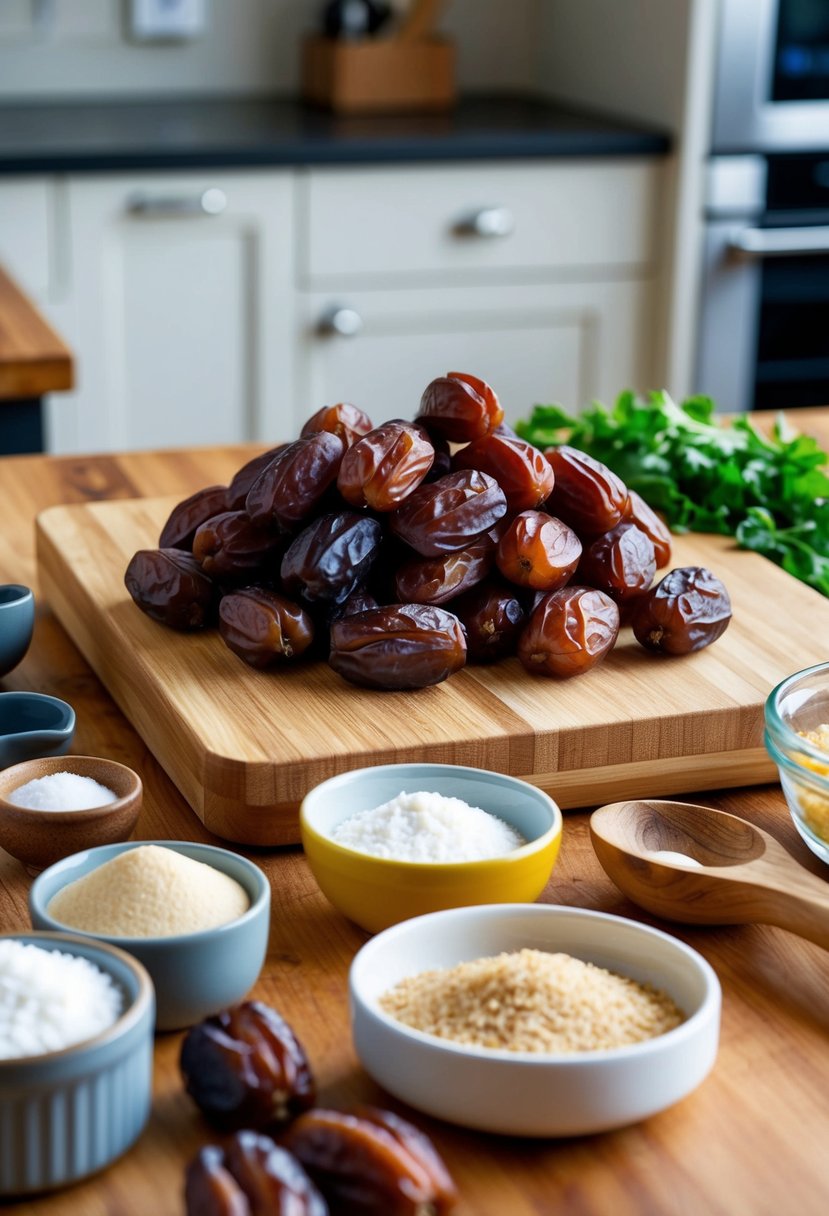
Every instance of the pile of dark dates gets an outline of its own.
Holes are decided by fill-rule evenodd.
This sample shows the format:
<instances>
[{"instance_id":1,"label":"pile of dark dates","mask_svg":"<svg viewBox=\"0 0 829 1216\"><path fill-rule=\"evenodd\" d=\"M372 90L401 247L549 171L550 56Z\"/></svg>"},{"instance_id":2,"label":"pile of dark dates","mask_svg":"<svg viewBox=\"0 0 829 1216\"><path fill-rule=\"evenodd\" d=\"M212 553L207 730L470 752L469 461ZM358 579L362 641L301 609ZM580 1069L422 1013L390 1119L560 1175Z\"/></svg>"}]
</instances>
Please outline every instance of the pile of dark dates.
<instances>
[{"instance_id":1,"label":"pile of dark dates","mask_svg":"<svg viewBox=\"0 0 829 1216\"><path fill-rule=\"evenodd\" d=\"M611 650L624 623L647 649L677 656L703 648L721 636L732 614L724 585L705 567L675 568L654 586L655 572L670 563L671 534L656 513L606 466L567 444L542 452L513 434L492 387L471 374L452 372L428 384L414 422L394 419L376 427L361 409L345 403L323 408L306 422L297 440L267 451L240 468L228 486L208 486L176 506L161 532L158 548L136 552L124 578L133 600L151 617L177 630L198 630L216 624L227 646L251 666L262 669L301 658L323 657L349 682L375 689L411 689L436 684L470 662L487 663L514 654L528 671L565 678L588 671Z\"/></svg>"},{"instance_id":2,"label":"pile of dark dates","mask_svg":"<svg viewBox=\"0 0 829 1216\"><path fill-rule=\"evenodd\" d=\"M209 1122L228 1135L224 1144L204 1146L189 1163L184 1180L187 1216L253 1216L282 1213L286 1216L438 1216L449 1216L459 1197L448 1170L428 1137L408 1121L390 1111L367 1106L347 1112L315 1106L315 1084L306 1054L290 1027L273 1007L251 1000L218 1013L190 1029L182 1042L180 1065L187 1090Z\"/></svg>"}]
</instances>

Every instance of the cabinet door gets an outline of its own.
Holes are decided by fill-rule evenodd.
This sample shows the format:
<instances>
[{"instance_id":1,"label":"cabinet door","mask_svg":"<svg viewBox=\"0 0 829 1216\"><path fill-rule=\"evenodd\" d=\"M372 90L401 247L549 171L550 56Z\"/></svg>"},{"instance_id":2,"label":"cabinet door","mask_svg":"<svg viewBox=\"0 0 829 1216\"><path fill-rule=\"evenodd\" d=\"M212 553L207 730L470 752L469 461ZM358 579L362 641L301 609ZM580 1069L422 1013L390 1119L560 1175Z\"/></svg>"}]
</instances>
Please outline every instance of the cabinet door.
<instances>
[{"instance_id":1,"label":"cabinet door","mask_svg":"<svg viewBox=\"0 0 829 1216\"><path fill-rule=\"evenodd\" d=\"M71 398L49 404L50 448L59 451L100 450L232 442L286 433L279 405L291 397L291 178L288 172L128 175L70 179L68 192L71 289L74 295L75 345L78 358L78 392Z\"/></svg>"},{"instance_id":2,"label":"cabinet door","mask_svg":"<svg viewBox=\"0 0 829 1216\"><path fill-rule=\"evenodd\" d=\"M649 285L644 279L515 287L461 288L423 291L365 292L339 296L311 292L304 296L298 319L298 337L301 416L324 405L347 399L365 409L376 423L396 416L413 417L426 383L450 370L468 371L489 381L499 394L509 422L526 415L534 403L555 401L575 410L596 397L610 402L622 388L651 388L651 362L647 348ZM346 336L331 326L333 322L357 331Z\"/></svg>"}]
</instances>

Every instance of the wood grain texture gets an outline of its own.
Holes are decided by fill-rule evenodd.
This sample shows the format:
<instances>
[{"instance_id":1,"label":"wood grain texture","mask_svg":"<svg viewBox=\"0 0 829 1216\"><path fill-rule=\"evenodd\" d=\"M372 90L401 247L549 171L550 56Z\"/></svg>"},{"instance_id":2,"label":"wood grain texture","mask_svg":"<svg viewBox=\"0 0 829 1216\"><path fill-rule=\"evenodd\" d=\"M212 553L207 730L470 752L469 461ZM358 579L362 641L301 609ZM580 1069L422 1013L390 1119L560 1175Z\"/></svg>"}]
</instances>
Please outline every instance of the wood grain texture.
<instances>
[{"instance_id":1,"label":"wood grain texture","mask_svg":"<svg viewBox=\"0 0 829 1216\"><path fill-rule=\"evenodd\" d=\"M53 330L41 313L10 277L0 268L0 405L4 398L34 398L48 392L71 389L73 383L73 358L69 349Z\"/></svg>"},{"instance_id":2,"label":"wood grain texture","mask_svg":"<svg viewBox=\"0 0 829 1216\"><path fill-rule=\"evenodd\" d=\"M413 693L377 693L346 684L323 661L274 672L254 672L231 653L214 630L185 636L151 621L134 606L124 586L123 574L134 551L154 546L174 499L141 500L52 508L37 519L37 547L41 581L52 607L77 645L203 822L219 836L250 844L292 844L299 839L297 809L304 794L320 781L346 769L372 764L428 760L490 768L525 778L549 790L564 808L583 806L622 788L634 797L768 781L775 772L762 747L762 710L767 691L791 671L821 659L820 635L829 636L829 602L755 554L738 551L727 538L698 536L676 539L673 565L709 565L730 589L734 617L721 641L699 653L674 659L647 653L625 629L611 655L589 675L565 681L529 676L515 659L486 667L468 667L442 684ZM772 601L787 603L785 633L770 625L765 599L755 592L760 583Z\"/></svg>"},{"instance_id":3,"label":"wood grain texture","mask_svg":"<svg viewBox=\"0 0 829 1216\"><path fill-rule=\"evenodd\" d=\"M717 970L724 996L721 1044L716 1067L703 1085L679 1105L637 1126L607 1135L540 1143L472 1134L416 1115L390 1100L362 1074L348 1033L347 974L352 956L367 937L335 913L316 887L299 849L242 850L263 868L271 881L273 908L268 958L253 995L275 1005L300 1033L318 1078L320 1102L347 1107L357 1101L380 1102L407 1114L432 1136L463 1193L458 1216L690 1216L781 1216L825 1216L829 1179L826 1138L829 1127L829 971L826 952L783 931L759 926L693 928L656 920L630 903L605 875L590 845L587 814L567 815L562 851L543 900L609 912L656 924L697 948ZM226 481L254 448L52 459L25 456L0 461L4 516L0 532L0 580L28 582L39 598L35 638L25 659L0 687L38 689L69 699L79 715L74 752L111 757L136 768L145 784L137 838L213 840L85 662L38 592L33 517L46 506L107 497L184 496L204 485ZM28 1216L181 1216L184 1166L199 1147L217 1140L184 1093L177 1065L181 1034L156 1039L153 1107L149 1125L136 1146L109 1170L69 1190L14 1205L13 1212ZM777 784L708 794L704 801L750 820L776 837L811 872L825 883L828 869L811 856L791 823L782 793ZM0 851L0 924L5 931L30 927L25 901L31 880L21 865ZM797 414L796 422L829 443L829 413ZM769 615L781 616L780 606L766 599ZM766 597L763 579L754 594Z\"/></svg>"}]
</instances>

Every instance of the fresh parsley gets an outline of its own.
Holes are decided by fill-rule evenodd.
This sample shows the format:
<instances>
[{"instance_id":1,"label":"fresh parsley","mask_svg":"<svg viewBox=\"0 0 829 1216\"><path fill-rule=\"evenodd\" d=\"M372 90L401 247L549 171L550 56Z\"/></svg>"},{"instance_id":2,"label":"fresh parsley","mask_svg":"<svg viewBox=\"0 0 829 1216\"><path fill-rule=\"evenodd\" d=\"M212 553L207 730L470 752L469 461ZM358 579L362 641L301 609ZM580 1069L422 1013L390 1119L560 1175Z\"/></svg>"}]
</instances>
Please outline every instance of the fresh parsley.
<instances>
[{"instance_id":1,"label":"fresh parsley","mask_svg":"<svg viewBox=\"0 0 829 1216\"><path fill-rule=\"evenodd\" d=\"M541 449L565 442L603 461L658 511L675 532L700 531L734 535L741 546L760 552L798 578L829 597L829 456L813 438L794 431L780 414L768 436L760 432L748 416L739 416L726 427L716 420L714 403L707 397L692 397L677 405L665 391L657 391L644 399L631 392L621 393L612 409L596 402L582 414L574 417L556 405L536 405L529 419L516 424L518 434Z\"/></svg>"}]
</instances>

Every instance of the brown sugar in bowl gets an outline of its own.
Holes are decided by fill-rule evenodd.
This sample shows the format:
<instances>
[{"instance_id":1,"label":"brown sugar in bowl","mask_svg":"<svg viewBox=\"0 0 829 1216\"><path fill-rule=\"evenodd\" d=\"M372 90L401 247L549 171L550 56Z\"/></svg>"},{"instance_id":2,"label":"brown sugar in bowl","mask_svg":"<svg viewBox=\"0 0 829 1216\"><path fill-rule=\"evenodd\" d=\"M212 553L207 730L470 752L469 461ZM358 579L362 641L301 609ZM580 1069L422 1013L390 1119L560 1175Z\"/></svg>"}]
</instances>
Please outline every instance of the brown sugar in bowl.
<instances>
[{"instance_id":1,"label":"brown sugar in bowl","mask_svg":"<svg viewBox=\"0 0 829 1216\"><path fill-rule=\"evenodd\" d=\"M142 804L143 789L140 777L129 767L107 758L66 755L39 758L17 764L0 772L0 846L31 870L39 870L66 856L85 849L126 840L135 827ZM19 806L7 800L13 791L32 780L61 772L66 772L93 779L114 792L118 798L102 806L76 810L45 810Z\"/></svg>"}]
</instances>

